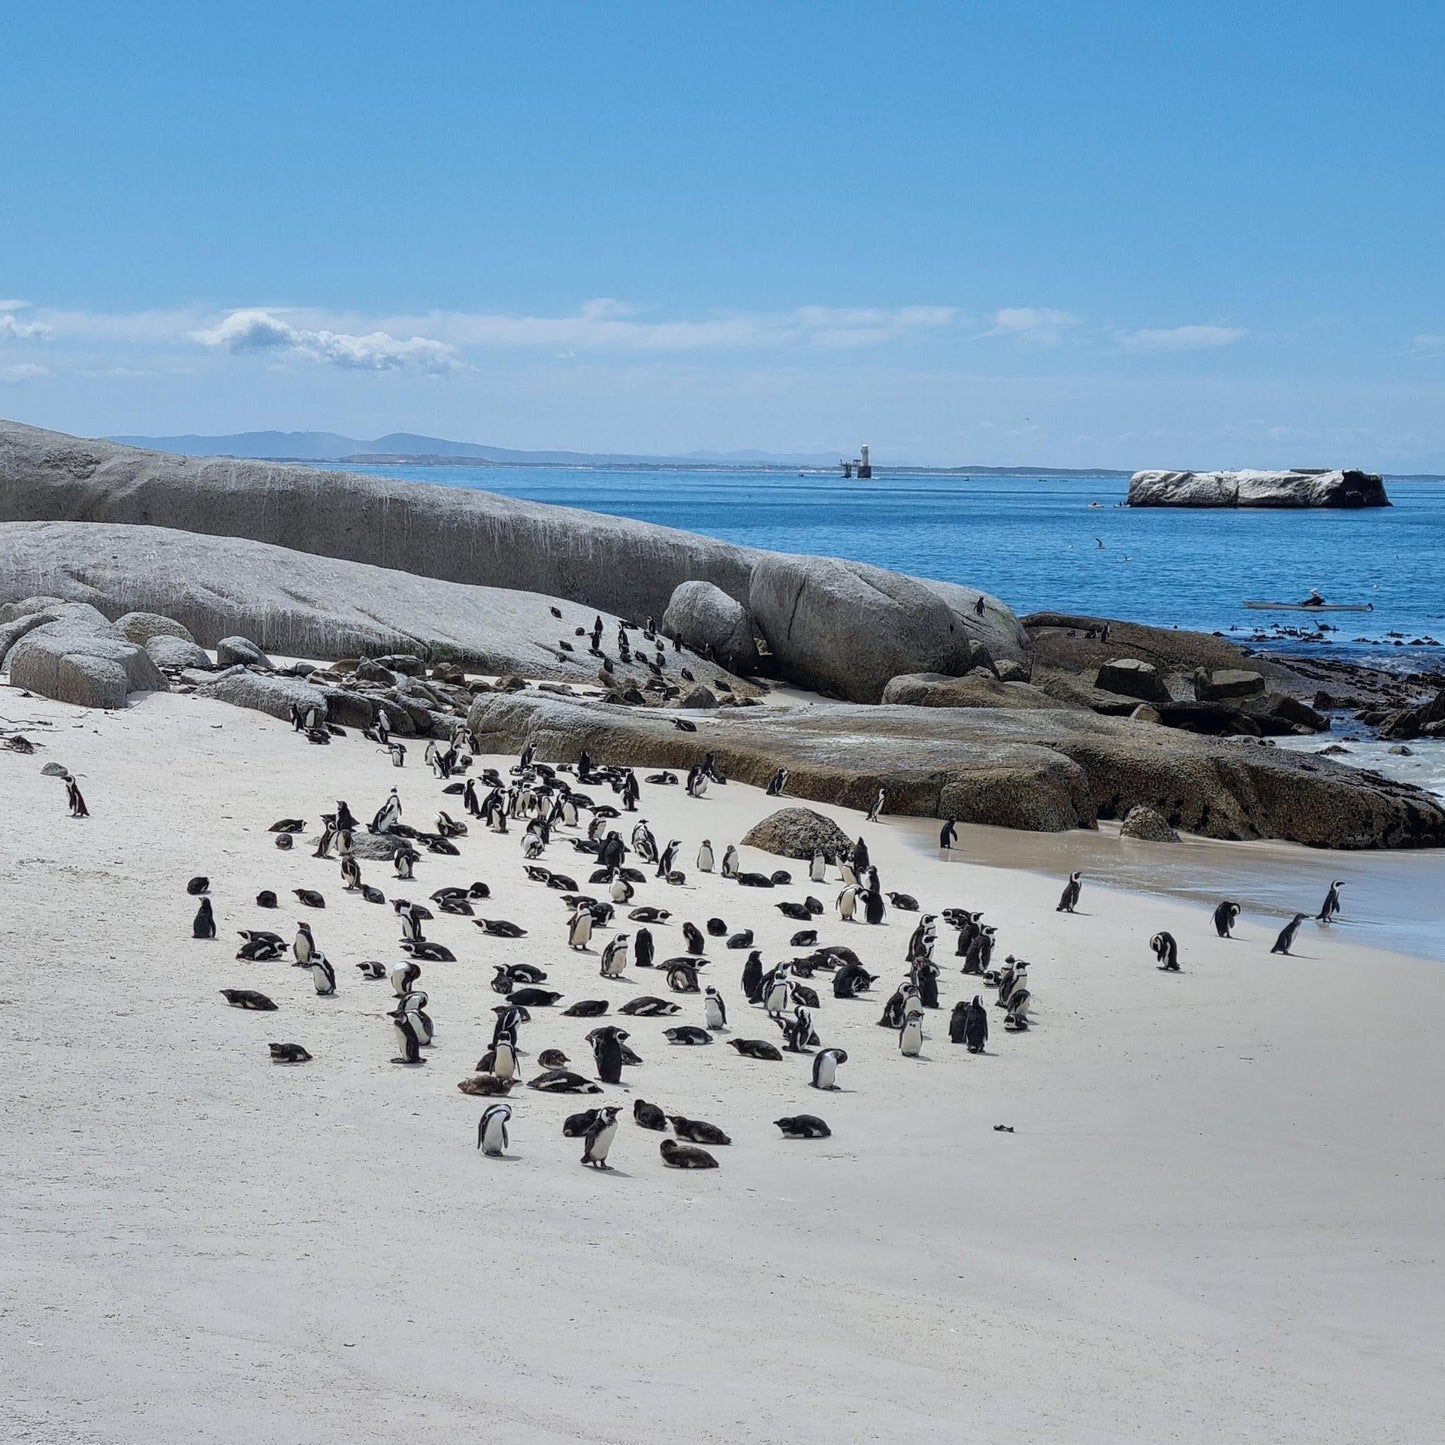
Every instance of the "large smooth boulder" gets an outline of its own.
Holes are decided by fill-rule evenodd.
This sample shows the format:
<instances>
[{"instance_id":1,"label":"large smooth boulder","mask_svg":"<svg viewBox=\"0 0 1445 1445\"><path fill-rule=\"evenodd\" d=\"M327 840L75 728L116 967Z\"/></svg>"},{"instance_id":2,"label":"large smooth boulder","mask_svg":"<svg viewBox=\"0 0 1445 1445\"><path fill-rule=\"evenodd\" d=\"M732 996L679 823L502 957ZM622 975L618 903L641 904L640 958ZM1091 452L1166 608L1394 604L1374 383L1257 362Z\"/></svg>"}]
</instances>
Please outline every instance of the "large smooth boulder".
<instances>
[{"instance_id":1,"label":"large smooth boulder","mask_svg":"<svg viewBox=\"0 0 1445 1445\"><path fill-rule=\"evenodd\" d=\"M575 627L591 624L595 613L536 593L467 586L229 537L200 535L162 527L70 522L0 523L0 599L33 592L38 578L56 606L86 604L96 619L143 609L177 621L204 647L240 633L263 653L330 659L372 656L389 672L420 672L419 654L486 672L594 684L599 664L575 638ZM668 649L664 652L663 676L677 683L684 667L706 684L721 676L738 696L754 695L759 688L688 651ZM653 676L640 661L625 665L613 653L613 680L640 685ZM604 614L605 644L611 647L620 619ZM563 639L577 650L561 649Z\"/></svg>"},{"instance_id":2,"label":"large smooth boulder","mask_svg":"<svg viewBox=\"0 0 1445 1445\"><path fill-rule=\"evenodd\" d=\"M1445 803L1422 790L1326 760L1242 740L1216 740L1162 727L1072 710L937 709L823 704L721 710L709 720L706 744L729 777L762 787L778 767L788 767L791 795L863 810L883 786L889 812L1040 830L1092 827L1098 818L1122 818L1138 803L1153 807L1175 828L1220 839L1278 838L1334 849L1445 846ZM704 746L696 735L677 732L666 713L538 695L492 693L474 700L468 722L480 753L514 753L531 742L543 761L572 761L584 744L597 762L684 770L700 759Z\"/></svg>"},{"instance_id":3,"label":"large smooth boulder","mask_svg":"<svg viewBox=\"0 0 1445 1445\"><path fill-rule=\"evenodd\" d=\"M831 859L837 859L852 853L853 841L835 821L811 809L800 807L789 807L774 812L755 824L742 839L743 844L774 855L795 859L811 859L815 852L821 852Z\"/></svg>"},{"instance_id":4,"label":"large smooth boulder","mask_svg":"<svg viewBox=\"0 0 1445 1445\"><path fill-rule=\"evenodd\" d=\"M271 669L273 665L270 659L256 643L243 636L228 636L220 639L217 645L217 664L224 667L234 665Z\"/></svg>"},{"instance_id":5,"label":"large smooth boulder","mask_svg":"<svg viewBox=\"0 0 1445 1445\"><path fill-rule=\"evenodd\" d=\"M1171 702L1169 690L1153 664L1135 658L1116 658L1102 665L1098 670L1094 685L1100 690L1150 703L1158 706Z\"/></svg>"},{"instance_id":6,"label":"large smooth boulder","mask_svg":"<svg viewBox=\"0 0 1445 1445\"><path fill-rule=\"evenodd\" d=\"M1350 469L1311 471L1141 471L1132 475L1126 504L1133 507L1258 508L1350 508L1390 506L1381 476Z\"/></svg>"},{"instance_id":7,"label":"large smooth boulder","mask_svg":"<svg viewBox=\"0 0 1445 1445\"><path fill-rule=\"evenodd\" d=\"M142 647L120 638L62 621L46 623L26 633L9 651L7 663L11 684L46 697L81 706L110 709L125 708L130 691L167 691L167 681Z\"/></svg>"},{"instance_id":8,"label":"large smooth boulder","mask_svg":"<svg viewBox=\"0 0 1445 1445\"><path fill-rule=\"evenodd\" d=\"M158 667L169 669L193 668L210 671L212 664L209 654L195 643L179 636L161 633L152 637L144 643L145 650Z\"/></svg>"},{"instance_id":9,"label":"large smooth boulder","mask_svg":"<svg viewBox=\"0 0 1445 1445\"><path fill-rule=\"evenodd\" d=\"M174 619L146 611L130 611L115 619L114 626L120 635L131 641L144 646L154 637L171 637L194 643L195 639L188 629Z\"/></svg>"},{"instance_id":10,"label":"large smooth boulder","mask_svg":"<svg viewBox=\"0 0 1445 1445\"><path fill-rule=\"evenodd\" d=\"M321 709L323 716L327 714L327 697L324 690L302 680L278 674L262 674L254 672L243 666L236 666L197 688L197 695L238 706L261 711L281 720L289 721L293 704L304 709L316 707Z\"/></svg>"},{"instance_id":11,"label":"large smooth boulder","mask_svg":"<svg viewBox=\"0 0 1445 1445\"><path fill-rule=\"evenodd\" d=\"M884 690L882 701L888 704L940 708L1037 708L1050 709L1068 705L1025 682L1002 682L991 673L976 670L961 677L954 677L933 673L907 674L891 679Z\"/></svg>"},{"instance_id":12,"label":"large smooth boulder","mask_svg":"<svg viewBox=\"0 0 1445 1445\"><path fill-rule=\"evenodd\" d=\"M759 659L750 618L742 604L708 581L689 581L680 584L673 592L662 620L662 630L665 636L678 638L688 647L702 655L713 657L722 666L743 676L757 672Z\"/></svg>"},{"instance_id":13,"label":"large smooth boulder","mask_svg":"<svg viewBox=\"0 0 1445 1445\"><path fill-rule=\"evenodd\" d=\"M354 561L423 577L557 596L636 621L663 615L678 584L695 579L710 582L750 610L760 564L805 575L820 562L855 574L843 597L866 601L876 579L887 597L871 600L858 621L888 624L897 637L888 665L875 677L874 699L892 674L920 670L962 671L955 633L980 640L995 657L1024 656L1026 641L1012 612L999 601L957 584L913 579L879 569L742 548L707 537L625 519L501 497L474 490L264 462L168 455L0 422L0 521L114 522L250 540L315 556ZM832 677L820 639L811 627L790 641L787 615L774 613L774 632L790 644L774 651L783 675L796 682ZM286 578L312 591L304 563ZM843 675L851 697L865 686ZM862 640L877 645L881 633Z\"/></svg>"},{"instance_id":14,"label":"large smooth boulder","mask_svg":"<svg viewBox=\"0 0 1445 1445\"><path fill-rule=\"evenodd\" d=\"M1001 652L1018 644L990 629L983 617L970 624L946 594L920 580L856 562L777 555L762 555L753 568L748 607L783 675L800 684L849 701L877 702L891 677L904 673L927 672L961 675L972 665L970 641L976 639Z\"/></svg>"}]
</instances>

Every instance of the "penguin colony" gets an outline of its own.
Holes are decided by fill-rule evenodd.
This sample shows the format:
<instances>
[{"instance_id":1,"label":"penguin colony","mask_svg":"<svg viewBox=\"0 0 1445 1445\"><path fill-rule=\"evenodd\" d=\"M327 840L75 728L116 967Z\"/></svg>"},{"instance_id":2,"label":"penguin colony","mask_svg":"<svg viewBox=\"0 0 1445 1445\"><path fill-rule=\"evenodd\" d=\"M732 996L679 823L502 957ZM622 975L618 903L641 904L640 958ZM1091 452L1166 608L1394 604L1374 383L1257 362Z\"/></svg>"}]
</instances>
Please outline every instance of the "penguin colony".
<instances>
[{"instance_id":1,"label":"penguin colony","mask_svg":"<svg viewBox=\"0 0 1445 1445\"><path fill-rule=\"evenodd\" d=\"M830 1016L880 993L886 968L896 981L876 1021L901 1059L922 1060L930 1036L981 1055L988 1051L991 1009L1011 1036L1030 1032L1035 1012L1030 961L1009 954L995 962L997 927L980 911L951 905L926 913L912 894L886 890L861 835L845 858L812 856L806 882L824 893L775 903L784 918L815 925L791 934L792 957L765 962L750 930L681 918L688 894L681 839L658 840L638 811L644 786L675 786L677 776L597 764L584 749L575 764L548 765L528 747L506 773L477 765L460 726L444 748L429 743L425 759L446 802L471 821L437 807L419 827L406 821L400 787L393 787L365 827L367 872L399 890L392 896L365 881L356 843L364 828L343 799L322 815L311 883L335 866L335 886L261 892L257 910L278 909L278 893L315 912L285 931L230 927L242 964L282 963L304 971L312 989L284 1000L287 1013L324 1006L344 989L377 989L377 1019L390 1022L393 1066L426 1066L438 1037L423 976L435 965L490 966L495 996L490 1036L449 1030L447 1042L478 1062L456 1086L465 1094L500 1101L522 1086L538 1095L600 1095L645 1061L637 1049L703 1050L696 1064L705 1068L715 1040L758 1066L779 1066L779 1106L795 1110L805 1086L825 1096L836 1089L849 1053L828 1038ZM721 1125L676 1114L634 1095L631 1109L605 1102L549 1126L510 1102L488 1102L477 1123L476 1146L483 1156L505 1156L517 1121L530 1133L582 1140L581 1164L606 1170L626 1111L635 1130L665 1133L655 1156L662 1167L710 1170L733 1141ZM463 860L482 843L490 869L510 869L557 901L555 964L546 969L506 959L505 944L529 929L491 914L487 882L443 882L472 870ZM397 932L390 959L351 960L340 968L317 941L329 893L342 906L389 903ZM750 889L797 888L790 871L748 872L731 842L720 853L706 837L691 857L695 867ZM572 1018L606 1020L585 1035L591 1058L574 1060L547 1042L545 1020L549 1011ZM220 937L209 877L196 876L184 888L198 902L191 935L205 942ZM1335 880L1318 914L1297 913L1270 950L1287 954L1303 921L1331 922L1340 913L1342 880ZM830 1125L812 1112L783 1112L773 1123L786 1140L828 1139ZM890 912L917 918L904 946L869 947L868 925L884 924ZM727 781L709 752L686 774L685 793L696 800ZM221 988L226 1004L244 1011L277 1012L281 1006L259 988ZM941 1009L940 979L953 969L968 981L941 1029L926 1021ZM1158 969L1181 974L1180 942L1164 931L1149 940ZM272 1062L289 1067L315 1061L304 1043L281 1039L267 1043ZM1211 915L1218 937L1231 938L1242 907L1224 899ZM284 852L307 827L306 819L287 817L268 828ZM1084 874L1074 871L1066 882L1057 911L1074 913L1084 893ZM89 816L73 777L58 769L73 817ZM740 970L708 953L709 937L744 957ZM840 936L893 960L868 966ZM414 895L418 868L439 884L420 902ZM589 998L591 979L628 988ZM953 820L948 820L939 846L955 847ZM453 948L432 936L444 917ZM875 820L887 801L880 789L868 817ZM784 772L767 791L777 797L788 780Z\"/></svg>"}]
</instances>

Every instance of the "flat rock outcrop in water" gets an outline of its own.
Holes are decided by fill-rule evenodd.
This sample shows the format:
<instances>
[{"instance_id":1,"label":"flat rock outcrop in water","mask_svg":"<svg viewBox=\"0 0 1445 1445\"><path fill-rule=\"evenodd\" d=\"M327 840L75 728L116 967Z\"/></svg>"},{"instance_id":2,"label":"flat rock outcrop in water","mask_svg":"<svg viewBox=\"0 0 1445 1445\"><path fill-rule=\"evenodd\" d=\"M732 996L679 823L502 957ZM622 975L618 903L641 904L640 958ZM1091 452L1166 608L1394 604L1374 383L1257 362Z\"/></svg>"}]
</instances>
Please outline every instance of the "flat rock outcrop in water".
<instances>
[{"instance_id":1,"label":"flat rock outcrop in water","mask_svg":"<svg viewBox=\"0 0 1445 1445\"><path fill-rule=\"evenodd\" d=\"M1155 808L1173 828L1221 839L1275 838L1334 848L1420 847L1445 845L1445 804L1426 792L1325 760L1242 741L1221 741L1144 723L1064 709L1046 711L966 710L839 704L733 710L699 717L697 734L677 733L666 714L547 698L491 694L474 700L468 721L482 751L514 751L531 741L545 761L574 761L584 744L597 762L686 769L710 749L726 774L762 786L779 766L788 767L790 795L864 809L881 785L887 794L886 811L1041 831L1093 826L1099 817L1121 818L1139 803Z\"/></svg>"},{"instance_id":2,"label":"flat rock outcrop in water","mask_svg":"<svg viewBox=\"0 0 1445 1445\"><path fill-rule=\"evenodd\" d=\"M155 526L220 537L233 537L450 582L546 594L641 623L649 616L660 621L679 583L709 581L755 615L781 675L802 685L872 701L896 672L954 669L972 636L995 658L1025 658L1027 641L1012 612L998 600L956 584L928 582L857 564L742 548L708 537L626 519L518 500L475 490L259 461L175 456L0 421L0 522L49 520ZM868 653L887 641L887 666L870 662ZM840 614L852 640L835 631Z\"/></svg>"},{"instance_id":3,"label":"flat rock outcrop in water","mask_svg":"<svg viewBox=\"0 0 1445 1445\"><path fill-rule=\"evenodd\" d=\"M1133 507L1252 508L1268 509L1382 507L1390 504L1380 475L1350 469L1313 471L1140 471L1131 476L1126 505Z\"/></svg>"}]
</instances>

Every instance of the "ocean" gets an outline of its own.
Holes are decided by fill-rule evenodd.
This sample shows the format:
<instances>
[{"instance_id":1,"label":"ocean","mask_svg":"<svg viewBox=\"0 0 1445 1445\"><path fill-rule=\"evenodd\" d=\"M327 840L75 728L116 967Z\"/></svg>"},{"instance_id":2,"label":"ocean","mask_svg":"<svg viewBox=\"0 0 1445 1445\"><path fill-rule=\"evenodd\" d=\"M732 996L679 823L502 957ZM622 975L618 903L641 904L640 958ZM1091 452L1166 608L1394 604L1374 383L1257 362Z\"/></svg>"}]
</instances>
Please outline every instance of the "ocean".
<instances>
[{"instance_id":1,"label":"ocean","mask_svg":"<svg viewBox=\"0 0 1445 1445\"><path fill-rule=\"evenodd\" d=\"M1285 512L1124 508L1124 478L978 477L896 473L845 482L836 471L802 474L784 470L371 465L349 470L478 489L681 528L756 547L845 557L922 576L976 585L1002 598L1020 614L1043 609L1078 611L1251 638L1276 622L1292 629L1304 621L1299 614L1250 612L1243 600L1299 600L1316 587L1332 602L1373 603L1373 612L1326 615L1324 641L1283 640L1294 651L1326 651L1399 669L1445 669L1445 480L1387 481L1394 506L1382 510Z\"/></svg>"}]
</instances>

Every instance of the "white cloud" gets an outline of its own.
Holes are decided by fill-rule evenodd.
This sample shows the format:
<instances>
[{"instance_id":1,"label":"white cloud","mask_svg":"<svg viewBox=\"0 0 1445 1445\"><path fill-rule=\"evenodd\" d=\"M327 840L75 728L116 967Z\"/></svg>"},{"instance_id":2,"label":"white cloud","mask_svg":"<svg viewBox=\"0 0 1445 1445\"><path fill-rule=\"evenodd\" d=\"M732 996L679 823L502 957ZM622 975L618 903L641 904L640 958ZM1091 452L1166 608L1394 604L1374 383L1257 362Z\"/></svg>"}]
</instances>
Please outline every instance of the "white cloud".
<instances>
[{"instance_id":1,"label":"white cloud","mask_svg":"<svg viewBox=\"0 0 1445 1445\"><path fill-rule=\"evenodd\" d=\"M378 323L390 330L418 329L445 339L454 346L499 349L546 349L556 353L603 351L660 353L800 347L844 349L868 346L952 325L962 318L955 307L922 305L893 308L840 308L808 306L777 313L735 313L692 320L649 320L640 318L636 308L608 297L586 302L574 313L552 316L487 313L437 312L417 317L384 318Z\"/></svg>"},{"instance_id":2,"label":"white cloud","mask_svg":"<svg viewBox=\"0 0 1445 1445\"><path fill-rule=\"evenodd\" d=\"M1218 348L1232 344L1247 335L1245 329L1212 325L1185 325L1171 328L1143 329L1118 333L1116 339L1123 350L1138 352L1177 352Z\"/></svg>"},{"instance_id":3,"label":"white cloud","mask_svg":"<svg viewBox=\"0 0 1445 1445\"><path fill-rule=\"evenodd\" d=\"M455 370L459 364L453 347L419 335L401 339L380 329L363 335L297 327L265 310L250 309L232 312L214 327L191 332L191 338L200 344L237 353L286 350L315 361L347 369L382 371L407 369L436 374Z\"/></svg>"},{"instance_id":4,"label":"white cloud","mask_svg":"<svg viewBox=\"0 0 1445 1445\"><path fill-rule=\"evenodd\" d=\"M40 365L26 363L0 367L0 382L14 384L50 375L48 368Z\"/></svg>"},{"instance_id":5,"label":"white cloud","mask_svg":"<svg viewBox=\"0 0 1445 1445\"><path fill-rule=\"evenodd\" d=\"M25 308L26 302L0 302L0 335L7 335L17 339L50 339L53 335L52 328L41 322L22 322L13 314L16 310Z\"/></svg>"},{"instance_id":6,"label":"white cloud","mask_svg":"<svg viewBox=\"0 0 1445 1445\"><path fill-rule=\"evenodd\" d=\"M990 328L982 334L986 337L997 336L1010 336L1036 343L1048 345L1056 344L1068 328L1078 325L1080 318L1064 310L1036 307L1010 307L996 310L992 315Z\"/></svg>"}]
</instances>

